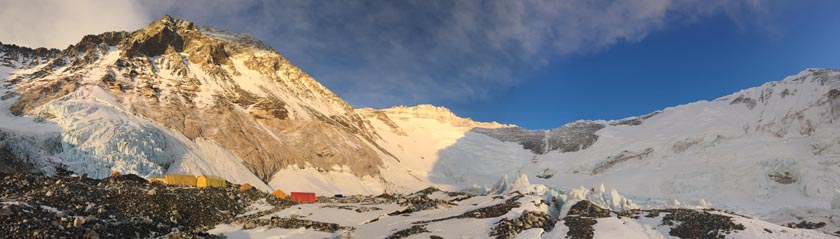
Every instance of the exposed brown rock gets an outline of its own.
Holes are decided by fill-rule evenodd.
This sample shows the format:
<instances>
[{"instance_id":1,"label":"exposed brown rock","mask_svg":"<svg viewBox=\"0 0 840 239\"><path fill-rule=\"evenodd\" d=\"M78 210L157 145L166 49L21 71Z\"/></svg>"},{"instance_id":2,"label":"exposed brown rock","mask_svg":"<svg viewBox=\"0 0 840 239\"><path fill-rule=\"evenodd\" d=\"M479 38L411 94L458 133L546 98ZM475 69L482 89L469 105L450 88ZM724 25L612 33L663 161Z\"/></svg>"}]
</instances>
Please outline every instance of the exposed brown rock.
<instances>
[{"instance_id":1,"label":"exposed brown rock","mask_svg":"<svg viewBox=\"0 0 840 239\"><path fill-rule=\"evenodd\" d=\"M165 15L163 18L138 31L133 32L130 37L125 43L123 55L128 57L139 56L157 56L162 54L171 46L178 52L183 51L185 44L193 34L199 34L193 23L186 21L175 19Z\"/></svg>"},{"instance_id":2,"label":"exposed brown rock","mask_svg":"<svg viewBox=\"0 0 840 239\"><path fill-rule=\"evenodd\" d=\"M11 112L15 115L20 115L31 112L31 110L43 104L73 92L80 87L79 79L81 79L77 76L75 77L64 77L56 79L49 79L41 84L36 84L29 88L19 89L20 98L10 106Z\"/></svg>"},{"instance_id":3,"label":"exposed brown rock","mask_svg":"<svg viewBox=\"0 0 840 239\"><path fill-rule=\"evenodd\" d=\"M389 154L374 142L378 137L368 122L354 112L352 107L279 54L263 47L251 46L244 42L229 41L202 34L192 23L166 16L135 32L113 32L87 36L78 43L60 52L61 57L25 79L34 82L19 86L20 99L11 106L15 114L31 113L32 109L73 92L82 86L82 77L89 74L87 67L92 63L100 64L102 58L113 46L123 51L121 57L105 69L105 76L91 81L109 91L129 112L179 132L190 139L204 138L215 141L241 159L262 180L269 181L278 170L294 165L315 168L320 171L343 170L348 169L358 176L378 175L382 161L377 150ZM242 65L234 66L233 59L243 59L245 67L260 73L261 79L274 86L272 90L263 88L258 92L247 91L240 87L236 77L241 76ZM59 66L70 66L66 72L75 76L55 78L49 78ZM212 102L195 103L197 95L210 93L215 97ZM316 111L309 103L331 106L330 112ZM204 81L220 85L222 89L204 87ZM198 75L190 69L200 69L208 75ZM289 102L308 102L292 108Z\"/></svg>"}]
</instances>

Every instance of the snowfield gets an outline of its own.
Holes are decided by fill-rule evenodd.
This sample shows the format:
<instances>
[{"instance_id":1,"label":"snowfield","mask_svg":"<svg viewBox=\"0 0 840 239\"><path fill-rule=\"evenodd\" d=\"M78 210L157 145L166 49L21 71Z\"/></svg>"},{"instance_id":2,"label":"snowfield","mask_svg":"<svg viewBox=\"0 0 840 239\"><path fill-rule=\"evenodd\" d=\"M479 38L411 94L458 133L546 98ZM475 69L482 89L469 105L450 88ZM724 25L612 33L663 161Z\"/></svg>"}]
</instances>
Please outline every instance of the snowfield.
<instances>
[{"instance_id":1,"label":"snowfield","mask_svg":"<svg viewBox=\"0 0 840 239\"><path fill-rule=\"evenodd\" d=\"M720 216L726 222L742 229L692 229L705 236L721 235L727 238L832 238L832 236L813 230L788 228L756 219L724 212L699 208L670 212L666 210L659 212L631 210L623 216L615 213L599 216L571 214L571 210L578 214L579 202L592 202L596 207L609 208L610 193L594 193L587 189L566 191L549 189L542 185L528 184L527 179L522 177L506 188L496 188L501 193L482 196L469 196L426 189L394 201L377 198L354 202L353 200L325 199L317 203L295 205L279 211L264 208L262 216L243 224L220 224L207 233L220 234L230 238L434 238L541 238L578 238L578 232L589 230L594 238L685 238L688 226L682 227L680 223L667 224L669 214L692 212L705 212L706 217ZM280 220L284 218L336 224L345 229L334 232L319 231L316 227L282 228L260 225L259 221ZM401 213L413 206L408 198L424 198L441 202L435 207L407 213ZM590 226L583 226L569 222L578 218L591 219L595 223ZM544 215L550 219L542 223L532 217L529 221L516 221L520 218L530 218L526 215ZM507 230L499 226L506 221L513 221L515 226ZM466 216L476 211L483 211L487 217ZM514 188L531 192L523 195ZM553 197L559 203L555 204L548 203ZM498 206L507 204L512 206L508 208Z\"/></svg>"}]
</instances>

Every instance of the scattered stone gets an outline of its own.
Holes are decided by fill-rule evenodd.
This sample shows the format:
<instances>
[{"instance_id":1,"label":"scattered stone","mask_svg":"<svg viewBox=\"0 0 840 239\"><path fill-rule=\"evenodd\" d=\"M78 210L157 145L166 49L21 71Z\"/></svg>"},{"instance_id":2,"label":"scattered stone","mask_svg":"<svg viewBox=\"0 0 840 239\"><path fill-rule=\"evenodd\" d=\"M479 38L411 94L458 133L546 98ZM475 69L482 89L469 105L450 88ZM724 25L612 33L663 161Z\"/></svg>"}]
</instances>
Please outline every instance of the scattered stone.
<instances>
[{"instance_id":1,"label":"scattered stone","mask_svg":"<svg viewBox=\"0 0 840 239\"><path fill-rule=\"evenodd\" d=\"M582 200L577 203L570 208L568 215L575 215L585 217L599 218L610 217L610 211L595 205L591 202L587 200Z\"/></svg>"},{"instance_id":2,"label":"scattered stone","mask_svg":"<svg viewBox=\"0 0 840 239\"><path fill-rule=\"evenodd\" d=\"M768 175L769 178L774 181L781 184L791 184L797 182L796 177L789 172L773 172Z\"/></svg>"},{"instance_id":3,"label":"scattered stone","mask_svg":"<svg viewBox=\"0 0 840 239\"><path fill-rule=\"evenodd\" d=\"M12 213L11 209L9 205L2 205L4 206L0 207L0 216L4 216L11 215Z\"/></svg>"},{"instance_id":4,"label":"scattered stone","mask_svg":"<svg viewBox=\"0 0 840 239\"><path fill-rule=\"evenodd\" d=\"M653 209L648 212L648 214L644 217L650 218L654 218L659 217L660 213L659 215L659 210Z\"/></svg>"},{"instance_id":5,"label":"scattered stone","mask_svg":"<svg viewBox=\"0 0 840 239\"><path fill-rule=\"evenodd\" d=\"M731 217L723 215L710 213L706 210L678 209L663 209L662 212L669 212L663 217L662 222L663 225L673 226L668 235L684 238L725 238L725 235L737 230L743 230L746 228L741 224L735 224L731 219Z\"/></svg>"},{"instance_id":6,"label":"scattered stone","mask_svg":"<svg viewBox=\"0 0 840 239\"><path fill-rule=\"evenodd\" d=\"M325 205L320 207L321 208L334 208L354 211L358 213L361 213L373 211L377 211L382 210L381 208L377 207L357 206L349 205Z\"/></svg>"},{"instance_id":7,"label":"scattered stone","mask_svg":"<svg viewBox=\"0 0 840 239\"><path fill-rule=\"evenodd\" d=\"M525 196L520 194L512 197L508 199L503 203L487 207L469 211L463 214L461 218L490 218L499 217L504 215L514 208L520 207L522 205L517 201Z\"/></svg>"},{"instance_id":8,"label":"scattered stone","mask_svg":"<svg viewBox=\"0 0 840 239\"><path fill-rule=\"evenodd\" d=\"M303 228L326 232L334 233L340 230L352 230L355 228L341 226L334 223L327 223L301 219L273 217L270 219L261 219L257 218L246 221L243 225L243 229L251 229L259 227L267 227L268 229L275 228L279 228L292 229Z\"/></svg>"},{"instance_id":9,"label":"scattered stone","mask_svg":"<svg viewBox=\"0 0 840 239\"><path fill-rule=\"evenodd\" d=\"M398 231L391 235L386 238L387 239L396 239L405 238L409 236L430 231L427 230L425 225L414 225L412 227Z\"/></svg>"},{"instance_id":10,"label":"scattered stone","mask_svg":"<svg viewBox=\"0 0 840 239\"><path fill-rule=\"evenodd\" d=\"M490 206L469 211L457 216L442 218L431 220L426 221L414 222L414 224L425 224L429 223L461 218L490 218L499 217L504 215L514 208L520 207L522 205L517 201L524 196L519 194L508 199L503 203Z\"/></svg>"},{"instance_id":11,"label":"scattered stone","mask_svg":"<svg viewBox=\"0 0 840 239\"><path fill-rule=\"evenodd\" d=\"M389 216L393 216L407 214L415 212L433 209L448 207L455 205L447 201L438 199L432 199L427 196L438 189L435 188L428 188L424 191L420 191L411 195L407 197L401 197L395 201L402 206L407 207L403 210L394 212L388 214Z\"/></svg>"},{"instance_id":12,"label":"scattered stone","mask_svg":"<svg viewBox=\"0 0 840 239\"><path fill-rule=\"evenodd\" d=\"M413 194L417 195L422 194L424 195L428 195L431 194L435 192L440 192L441 190L435 187L429 187L422 190L418 191Z\"/></svg>"},{"instance_id":13,"label":"scattered stone","mask_svg":"<svg viewBox=\"0 0 840 239\"><path fill-rule=\"evenodd\" d=\"M544 212L524 211L522 215L519 218L511 219L504 218L495 224L497 225L491 230L490 236L494 236L498 239L509 239L514 237L523 231L534 228L542 228L546 231L551 231L555 225L555 221L551 219L551 217Z\"/></svg>"},{"instance_id":14,"label":"scattered stone","mask_svg":"<svg viewBox=\"0 0 840 239\"><path fill-rule=\"evenodd\" d=\"M826 222L814 222L804 221L804 220L798 223L789 223L784 226L786 226L791 228L812 229L818 229L826 226Z\"/></svg>"},{"instance_id":15,"label":"scattered stone","mask_svg":"<svg viewBox=\"0 0 840 239\"><path fill-rule=\"evenodd\" d=\"M598 222L595 219L576 216L568 216L564 218L564 223L569 229L566 235L567 238L584 239L590 239L594 238L594 229L592 226Z\"/></svg>"},{"instance_id":16,"label":"scattered stone","mask_svg":"<svg viewBox=\"0 0 840 239\"><path fill-rule=\"evenodd\" d=\"M74 221L73 222L73 227L80 227L84 224L85 220L85 218L83 217L75 217Z\"/></svg>"},{"instance_id":17,"label":"scattered stone","mask_svg":"<svg viewBox=\"0 0 840 239\"><path fill-rule=\"evenodd\" d=\"M86 234L85 238L92 239L99 239L100 237L100 235L95 231L91 231Z\"/></svg>"},{"instance_id":18,"label":"scattered stone","mask_svg":"<svg viewBox=\"0 0 840 239\"><path fill-rule=\"evenodd\" d=\"M209 234L205 232L182 232L178 231L180 232L175 232L162 237L160 238L165 239L222 239L226 238L226 237L218 235Z\"/></svg>"},{"instance_id":19,"label":"scattered stone","mask_svg":"<svg viewBox=\"0 0 840 239\"><path fill-rule=\"evenodd\" d=\"M567 232L567 238L575 238L590 239L594 237L594 230L593 225L597 224L597 218L610 217L610 210L598 206L587 200L582 200L572 206L564 219L564 224L569 228L569 232ZM630 216L628 214L633 212L626 212L623 214L620 213L616 216Z\"/></svg>"},{"instance_id":20,"label":"scattered stone","mask_svg":"<svg viewBox=\"0 0 840 239\"><path fill-rule=\"evenodd\" d=\"M164 185L150 185L136 175L124 175L103 179L84 178L65 173L53 178L35 174L14 173L1 176L4 180L0 181L0 198L14 204L3 204L0 208L0 231L5 237L19 238L158 238L176 232L184 232L192 237L173 237L177 238L192 238L196 236L206 238L199 233L221 223L232 223L237 219L236 215L244 213L245 209L254 202L261 199L276 207L275 212L295 204L291 201L277 199L270 195L256 190L240 193L237 185L224 188L209 188L199 190L187 187L171 187Z\"/></svg>"}]
</instances>

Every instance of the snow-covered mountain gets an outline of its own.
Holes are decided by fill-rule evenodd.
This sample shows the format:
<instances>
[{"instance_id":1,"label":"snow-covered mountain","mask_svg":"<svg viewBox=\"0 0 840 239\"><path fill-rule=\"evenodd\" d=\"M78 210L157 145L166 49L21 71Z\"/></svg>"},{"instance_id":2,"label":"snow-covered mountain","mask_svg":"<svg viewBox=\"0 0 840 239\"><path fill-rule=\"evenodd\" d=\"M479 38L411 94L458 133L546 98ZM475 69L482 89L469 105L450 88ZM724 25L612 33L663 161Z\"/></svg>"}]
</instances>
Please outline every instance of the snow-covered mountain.
<instances>
[{"instance_id":1,"label":"snow-covered mountain","mask_svg":"<svg viewBox=\"0 0 840 239\"><path fill-rule=\"evenodd\" d=\"M432 183L448 189L466 188L493 184L503 175L527 175L535 183L566 188L585 186L594 188L599 182L620 189L641 205L677 205L689 202L707 204L753 215L779 223L804 219L834 223L826 231L833 232L838 229L837 208L829 202L838 199L835 189L840 188L840 70L809 69L781 81L771 82L710 101L703 101L669 108L643 116L613 121L579 121L549 130L530 130L511 126L483 127L449 119L448 112L423 106L407 110L403 107L378 111L364 110L382 139L379 143L403 161L415 164L412 172Z\"/></svg>"},{"instance_id":2,"label":"snow-covered mountain","mask_svg":"<svg viewBox=\"0 0 840 239\"><path fill-rule=\"evenodd\" d=\"M217 29L195 26L191 22L165 17L135 32L112 32L90 35L64 50L36 49L0 44L0 77L3 81L0 103L0 170L54 172L57 167L102 178L114 171L152 177L167 173L211 174L221 176L235 183L249 183L263 190L312 191L321 194L378 194L384 192L412 192L431 186L453 191L497 192L506 185L504 178L524 176L534 183L563 189L592 188L602 184L619 189L639 207L671 207L679 205L708 205L749 214L780 224L804 219L831 223L823 231L839 231L840 219L835 219L840 202L833 206L840 180L840 70L809 69L790 77L713 100L672 107L643 116L611 121L579 121L549 130L531 130L505 124L478 122L457 116L446 108L427 105L381 109L355 109L269 47L254 38Z\"/></svg>"},{"instance_id":3,"label":"snow-covered mountain","mask_svg":"<svg viewBox=\"0 0 840 239\"><path fill-rule=\"evenodd\" d=\"M170 172L220 175L237 182L250 182L267 190L268 184L285 183L288 174L276 174L282 170L340 171L356 177L378 176L384 156L373 139L378 137L353 110L349 105L280 55L252 38L210 28L200 28L186 21L165 17L136 32L113 32L87 36L79 43L59 52L3 46L5 119L20 125L4 124L4 132L15 137L29 136L35 131L50 136L31 140L39 143L19 146L13 151L19 156L44 152L54 160L48 162L101 178L115 171L148 177Z\"/></svg>"}]
</instances>

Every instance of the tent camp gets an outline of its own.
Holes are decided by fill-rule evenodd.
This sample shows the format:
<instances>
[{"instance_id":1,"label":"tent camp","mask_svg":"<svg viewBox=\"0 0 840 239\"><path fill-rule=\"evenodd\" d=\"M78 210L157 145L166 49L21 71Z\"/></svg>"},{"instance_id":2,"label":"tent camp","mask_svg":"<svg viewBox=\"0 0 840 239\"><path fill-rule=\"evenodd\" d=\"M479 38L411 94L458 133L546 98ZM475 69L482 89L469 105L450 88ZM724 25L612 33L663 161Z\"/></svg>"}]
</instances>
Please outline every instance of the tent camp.
<instances>
[{"instance_id":1,"label":"tent camp","mask_svg":"<svg viewBox=\"0 0 840 239\"><path fill-rule=\"evenodd\" d=\"M197 181L196 177L192 175L178 174L166 174L164 178L165 178L165 182L167 185L186 186L196 186L197 182Z\"/></svg>"},{"instance_id":2,"label":"tent camp","mask_svg":"<svg viewBox=\"0 0 840 239\"><path fill-rule=\"evenodd\" d=\"M305 192L293 192L292 191L291 196L292 201L299 202L313 203L317 201L317 197L316 197L315 193Z\"/></svg>"},{"instance_id":3,"label":"tent camp","mask_svg":"<svg viewBox=\"0 0 840 239\"><path fill-rule=\"evenodd\" d=\"M227 186L227 181L223 178L214 176L202 175L197 178L197 181L196 186L199 188L209 187L213 187L222 188Z\"/></svg>"},{"instance_id":4,"label":"tent camp","mask_svg":"<svg viewBox=\"0 0 840 239\"><path fill-rule=\"evenodd\" d=\"M271 194L278 198L282 199L286 199L287 197L286 193L283 191L278 189L278 190L275 191Z\"/></svg>"}]
</instances>

